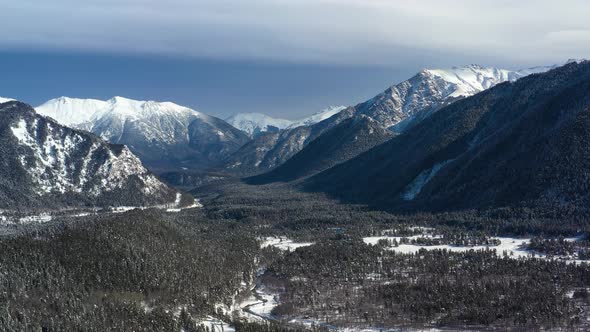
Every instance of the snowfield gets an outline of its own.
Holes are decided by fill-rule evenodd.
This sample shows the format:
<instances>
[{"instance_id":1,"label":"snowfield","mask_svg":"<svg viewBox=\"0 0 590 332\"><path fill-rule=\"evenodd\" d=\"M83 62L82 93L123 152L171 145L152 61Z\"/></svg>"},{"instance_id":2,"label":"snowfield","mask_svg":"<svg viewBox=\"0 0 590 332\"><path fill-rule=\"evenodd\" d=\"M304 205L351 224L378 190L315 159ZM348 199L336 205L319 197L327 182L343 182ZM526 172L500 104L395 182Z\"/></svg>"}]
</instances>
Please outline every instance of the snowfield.
<instances>
[{"instance_id":1,"label":"snowfield","mask_svg":"<svg viewBox=\"0 0 590 332\"><path fill-rule=\"evenodd\" d=\"M137 209L141 210L154 209L164 210L169 213L177 213L187 209L200 208L203 206L198 199L194 199L193 204L186 206L180 206L180 201L182 194L177 193L174 203L149 206L122 206L107 208L95 208L90 212L86 211L82 212L79 210L72 210L68 213L64 213L64 211L55 211L54 215L49 212L26 216L12 216L10 211L0 211L0 226L17 225L42 224L49 222L58 217L70 217L79 218L88 216L92 214L107 213L119 214L131 211Z\"/></svg>"},{"instance_id":2,"label":"snowfield","mask_svg":"<svg viewBox=\"0 0 590 332\"><path fill-rule=\"evenodd\" d=\"M313 242L294 242L293 240L283 237L268 237L264 239L262 243L261 248L263 248L271 246L279 249L285 251L292 251L298 248L303 247L310 246L314 244Z\"/></svg>"},{"instance_id":3,"label":"snowfield","mask_svg":"<svg viewBox=\"0 0 590 332\"><path fill-rule=\"evenodd\" d=\"M531 251L526 248L531 239L527 238L497 237L492 238L500 241L500 245L496 246L465 246L443 245L424 246L415 244L401 244L397 246L390 246L386 249L405 254L417 254L421 249L428 250L446 250L454 252L464 252L472 250L495 250L499 256L505 254L512 258L523 258L534 257L544 259L550 259L544 254ZM366 244L375 245L381 240L395 240L399 243L403 237L395 236L376 236L372 237L366 237L362 239ZM553 258L563 260L569 263L580 263L585 262L590 263L590 261L586 260L571 259L566 257L555 257ZM404 237L410 239L416 239L420 237L433 238L440 237L436 235L416 235L414 236ZM567 238L566 241L575 241L579 238Z\"/></svg>"},{"instance_id":4,"label":"snowfield","mask_svg":"<svg viewBox=\"0 0 590 332\"><path fill-rule=\"evenodd\" d=\"M235 332L235 330L232 326L227 323L216 318L211 316L208 316L200 320L196 321L197 325L197 326L201 326L209 329L208 331L213 332Z\"/></svg>"}]
</instances>

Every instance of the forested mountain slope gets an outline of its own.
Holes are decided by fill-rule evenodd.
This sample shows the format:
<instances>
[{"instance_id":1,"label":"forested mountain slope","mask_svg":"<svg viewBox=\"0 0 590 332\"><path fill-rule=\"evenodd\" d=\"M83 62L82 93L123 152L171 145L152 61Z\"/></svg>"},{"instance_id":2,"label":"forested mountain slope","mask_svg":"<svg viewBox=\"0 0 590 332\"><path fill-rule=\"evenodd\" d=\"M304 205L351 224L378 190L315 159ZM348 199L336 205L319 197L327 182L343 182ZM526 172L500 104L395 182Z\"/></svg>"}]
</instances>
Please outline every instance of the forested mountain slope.
<instances>
[{"instance_id":1,"label":"forested mountain slope","mask_svg":"<svg viewBox=\"0 0 590 332\"><path fill-rule=\"evenodd\" d=\"M147 205L151 204L170 203L175 200L175 192L160 181L145 168L140 161L126 146L110 144L90 133L65 127L50 119L37 114L33 108L20 102L11 101L0 105L0 150L2 154L0 161L0 204L1 208L95 206Z\"/></svg>"},{"instance_id":2,"label":"forested mountain slope","mask_svg":"<svg viewBox=\"0 0 590 332\"><path fill-rule=\"evenodd\" d=\"M393 136L391 132L378 124L374 119L364 116L347 119L335 127L325 132L284 163L270 172L246 179L248 183L259 184L274 182L287 182L317 173L354 157L372 147L384 142Z\"/></svg>"},{"instance_id":3,"label":"forested mountain slope","mask_svg":"<svg viewBox=\"0 0 590 332\"><path fill-rule=\"evenodd\" d=\"M505 81L514 81L532 73L543 72L555 66L537 67L515 71L475 65L444 69L424 69L409 79L394 85L369 100L346 109L322 121L312 125L286 129L278 132L262 135L245 145L227 159L224 165L224 170L243 176L253 175L263 173L278 167L305 147L326 131L336 126L346 119L353 117L369 117L375 120L377 124L394 132L402 132L415 125L431 115L441 108L455 101L475 94ZM374 146L375 142L371 141L362 151L358 145L355 152L359 153L365 151Z\"/></svg>"},{"instance_id":4,"label":"forested mountain slope","mask_svg":"<svg viewBox=\"0 0 590 332\"><path fill-rule=\"evenodd\" d=\"M410 130L351 160L319 174L308 180L304 186L309 190L324 191L347 201L363 202L395 209L452 209L525 204L546 205L588 204L590 196L590 76L590 63L586 62L572 63L546 73L529 76L512 83L505 83L469 98L456 102L432 115Z\"/></svg>"}]
</instances>

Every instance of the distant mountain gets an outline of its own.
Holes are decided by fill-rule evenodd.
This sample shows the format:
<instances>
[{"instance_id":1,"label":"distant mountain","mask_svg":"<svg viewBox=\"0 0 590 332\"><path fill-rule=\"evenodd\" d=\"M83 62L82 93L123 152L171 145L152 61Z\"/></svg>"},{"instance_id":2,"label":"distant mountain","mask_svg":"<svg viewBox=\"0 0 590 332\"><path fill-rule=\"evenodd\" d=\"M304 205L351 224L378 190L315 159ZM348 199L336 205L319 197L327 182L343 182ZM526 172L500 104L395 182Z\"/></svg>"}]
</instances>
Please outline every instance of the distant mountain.
<instances>
[{"instance_id":1,"label":"distant mountain","mask_svg":"<svg viewBox=\"0 0 590 332\"><path fill-rule=\"evenodd\" d=\"M312 115L299 120L293 121L288 128L295 128L301 126L309 126L317 123L329 118L345 109L345 106L331 106L321 111L313 114Z\"/></svg>"},{"instance_id":2,"label":"distant mountain","mask_svg":"<svg viewBox=\"0 0 590 332\"><path fill-rule=\"evenodd\" d=\"M471 96L506 81L513 81L533 73L544 72L556 66L538 67L514 71L476 65L469 65L462 67L454 67L450 69L424 69L411 78L389 88L382 93L367 101L356 106L356 113L372 117L384 126L390 127L397 132L402 132L407 128L427 117L437 110L459 99Z\"/></svg>"},{"instance_id":3,"label":"distant mountain","mask_svg":"<svg viewBox=\"0 0 590 332\"><path fill-rule=\"evenodd\" d=\"M331 106L331 107L299 120L295 120L277 119L261 113L239 113L224 120L236 128L248 133L252 137L256 137L267 132L277 132L282 129L311 125L324 120L341 111L347 107L342 106Z\"/></svg>"},{"instance_id":4,"label":"distant mountain","mask_svg":"<svg viewBox=\"0 0 590 332\"><path fill-rule=\"evenodd\" d=\"M261 184L273 182L289 182L322 171L356 156L362 152L386 141L392 137L393 133L380 125L374 120L365 116L349 118L325 132L284 163L270 172L246 179L250 184Z\"/></svg>"},{"instance_id":5,"label":"distant mountain","mask_svg":"<svg viewBox=\"0 0 590 332\"><path fill-rule=\"evenodd\" d=\"M15 100L11 98L10 98L0 97L0 103L3 103L11 101Z\"/></svg>"},{"instance_id":6,"label":"distant mountain","mask_svg":"<svg viewBox=\"0 0 590 332\"><path fill-rule=\"evenodd\" d=\"M256 138L227 158L224 166L225 170L244 176L256 175L267 172L281 165L326 131L336 126L348 118L368 117L375 120L377 124L394 132L400 133L420 122L441 108L455 101L480 92L502 82L516 80L529 74L548 70L556 66L540 67L514 71L473 65L448 69L425 69L409 79L391 87L368 101L336 112L332 116L322 115L323 120L311 125L294 128L290 127L277 133L266 134ZM357 144L355 151L359 153L374 146L370 144L363 150Z\"/></svg>"},{"instance_id":7,"label":"distant mountain","mask_svg":"<svg viewBox=\"0 0 590 332\"><path fill-rule=\"evenodd\" d=\"M33 108L20 102L12 101L0 104L0 149L2 156L0 163L0 208L11 208L34 207L43 208L71 206L96 206L147 205L173 202L176 196L174 191L161 182L145 168L137 157L123 145L110 144L90 133L64 127L53 120L37 114Z\"/></svg>"},{"instance_id":8,"label":"distant mountain","mask_svg":"<svg viewBox=\"0 0 590 332\"><path fill-rule=\"evenodd\" d=\"M227 118L225 121L236 128L245 132L251 137L255 137L265 132L275 132L288 127L292 124L292 121L284 119L277 119L261 113L238 113Z\"/></svg>"},{"instance_id":9,"label":"distant mountain","mask_svg":"<svg viewBox=\"0 0 590 332\"><path fill-rule=\"evenodd\" d=\"M309 190L323 191L346 201L366 203L393 209L413 209L436 210L509 206L518 204L560 206L572 205L587 206L590 202L590 120L590 62L569 64L546 73L528 76L513 83L500 84L486 91L447 106L395 138L352 159L308 179L304 187Z\"/></svg>"},{"instance_id":10,"label":"distant mountain","mask_svg":"<svg viewBox=\"0 0 590 332\"><path fill-rule=\"evenodd\" d=\"M345 109L332 116L330 119L335 118L331 121L325 120L310 126L301 126L293 128L289 128L273 133L266 133L254 139L243 146L225 160L222 170L243 176L260 174L273 169L282 164L301 150L309 143L319 136L325 131L336 126L342 121L351 117L350 109Z\"/></svg>"},{"instance_id":11,"label":"distant mountain","mask_svg":"<svg viewBox=\"0 0 590 332\"><path fill-rule=\"evenodd\" d=\"M198 169L212 166L235 151L249 140L247 135L222 120L170 102L138 101L120 97L115 97L107 101L61 97L51 100L36 108L38 113L52 118L65 125L89 131L113 143L127 145L132 152L139 156L148 167L158 170L176 170L184 168Z\"/></svg>"}]
</instances>

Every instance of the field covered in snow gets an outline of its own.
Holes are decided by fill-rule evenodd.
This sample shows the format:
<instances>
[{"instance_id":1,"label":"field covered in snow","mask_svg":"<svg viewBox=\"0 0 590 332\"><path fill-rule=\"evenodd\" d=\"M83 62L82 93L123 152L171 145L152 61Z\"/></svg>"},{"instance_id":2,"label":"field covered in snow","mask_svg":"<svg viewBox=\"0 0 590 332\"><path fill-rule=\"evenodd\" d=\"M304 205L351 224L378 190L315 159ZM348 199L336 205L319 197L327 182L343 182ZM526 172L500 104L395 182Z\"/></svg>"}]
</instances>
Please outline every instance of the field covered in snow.
<instances>
[{"instance_id":1,"label":"field covered in snow","mask_svg":"<svg viewBox=\"0 0 590 332\"><path fill-rule=\"evenodd\" d=\"M386 249L405 254L415 254L422 250L446 250L454 252L463 252L471 250L495 250L498 255L506 255L512 258L521 258L534 257L544 259L550 259L547 255L526 249L531 240L530 238L500 237L491 237L492 240L497 240L501 243L497 246L489 245L464 246L448 245L429 245L409 244L389 245ZM419 238L429 238L433 239L440 238L438 235L424 234L405 237L399 236L376 236L362 238L366 244L374 245L378 244L381 240L395 241L399 243L405 238L411 240L415 240ZM570 257L553 256L552 258L566 261L570 263L580 263L585 262L590 263L590 261L586 260L573 259ZM573 237L564 239L567 241L576 241L580 238Z\"/></svg>"}]
</instances>

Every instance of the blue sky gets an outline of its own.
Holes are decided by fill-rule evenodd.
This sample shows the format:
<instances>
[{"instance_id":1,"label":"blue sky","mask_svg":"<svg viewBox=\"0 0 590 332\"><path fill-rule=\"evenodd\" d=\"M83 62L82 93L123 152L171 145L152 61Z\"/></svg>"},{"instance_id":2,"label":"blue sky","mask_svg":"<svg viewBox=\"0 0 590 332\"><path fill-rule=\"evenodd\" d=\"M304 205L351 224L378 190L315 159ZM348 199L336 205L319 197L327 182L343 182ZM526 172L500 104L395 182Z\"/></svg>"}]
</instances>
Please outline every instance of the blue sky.
<instances>
[{"instance_id":1,"label":"blue sky","mask_svg":"<svg viewBox=\"0 0 590 332\"><path fill-rule=\"evenodd\" d=\"M94 54L76 51L76 52L40 51L6 51L0 53L0 95L18 99L36 106L51 98L64 95L74 97L104 99L119 95L140 100L173 101L222 118L238 112L261 112L279 117L294 118L313 113L331 105L352 104L371 97L395 80L407 77L414 69L407 70L375 66L332 66L324 64L299 64L279 62L246 60L222 60L155 56Z\"/></svg>"},{"instance_id":2,"label":"blue sky","mask_svg":"<svg viewBox=\"0 0 590 332\"><path fill-rule=\"evenodd\" d=\"M171 100L223 118L231 113L256 111L289 118L296 118L333 104L352 104L366 99L424 67L434 68L473 63L510 68L560 63L569 58L590 58L590 2L583 0L422 0L418 1L396 0L107 0L2 0L0 10L5 14L0 22L0 70L4 77L0 82L0 96L15 97L34 104L59 96L107 98L116 95L140 99Z\"/></svg>"}]
</instances>

